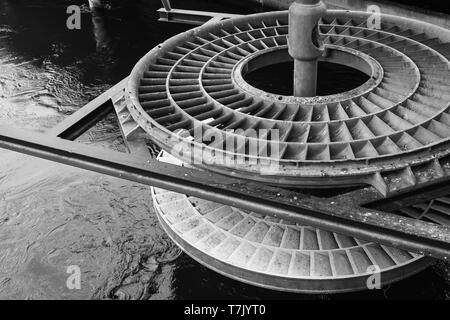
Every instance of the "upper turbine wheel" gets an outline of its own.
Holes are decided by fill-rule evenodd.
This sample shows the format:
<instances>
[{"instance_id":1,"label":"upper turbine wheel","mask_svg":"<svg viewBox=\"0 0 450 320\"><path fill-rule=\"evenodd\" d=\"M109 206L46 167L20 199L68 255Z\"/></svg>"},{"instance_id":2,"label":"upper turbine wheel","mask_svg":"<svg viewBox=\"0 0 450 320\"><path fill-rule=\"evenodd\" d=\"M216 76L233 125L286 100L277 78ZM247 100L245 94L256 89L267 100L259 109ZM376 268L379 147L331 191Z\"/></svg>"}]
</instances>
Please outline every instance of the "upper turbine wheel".
<instances>
[{"instance_id":1,"label":"upper turbine wheel","mask_svg":"<svg viewBox=\"0 0 450 320\"><path fill-rule=\"evenodd\" d=\"M329 11L319 24L319 31L327 53L320 60L354 67L368 75L370 80L353 90L329 96L301 97L275 95L254 87L244 80L245 74L268 65L292 60L288 53L288 12L258 14L207 25L189 31L172 38L148 53L134 68L129 85L130 111L133 117L159 146L185 161L207 169L279 185L328 187L332 185L344 186L365 183L373 185L384 193L390 191L384 175L396 173L412 186L419 180L414 175L414 167L429 166L442 173L447 170L440 160L449 155L450 119L449 105L450 99L450 32L445 29L416 21L392 16L381 16L381 29L371 29L368 25L369 13Z\"/></svg>"}]
</instances>

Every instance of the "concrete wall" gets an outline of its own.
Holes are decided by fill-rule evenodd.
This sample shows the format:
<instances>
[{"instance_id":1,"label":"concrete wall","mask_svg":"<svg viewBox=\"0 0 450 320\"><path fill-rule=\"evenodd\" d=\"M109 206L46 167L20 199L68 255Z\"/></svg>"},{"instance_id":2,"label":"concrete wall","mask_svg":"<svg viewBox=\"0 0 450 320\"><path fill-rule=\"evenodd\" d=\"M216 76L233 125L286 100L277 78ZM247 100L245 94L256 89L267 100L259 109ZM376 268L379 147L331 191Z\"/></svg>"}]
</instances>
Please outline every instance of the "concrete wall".
<instances>
[{"instance_id":1,"label":"concrete wall","mask_svg":"<svg viewBox=\"0 0 450 320\"><path fill-rule=\"evenodd\" d=\"M366 11L369 5L378 5L381 9L382 13L406 17L415 19L431 23L445 28L450 29L450 15L445 14L399 4L387 1L357 0L324 0L330 9L343 9L361 11ZM294 0L245 0L257 3L265 7L282 10L287 9Z\"/></svg>"}]
</instances>

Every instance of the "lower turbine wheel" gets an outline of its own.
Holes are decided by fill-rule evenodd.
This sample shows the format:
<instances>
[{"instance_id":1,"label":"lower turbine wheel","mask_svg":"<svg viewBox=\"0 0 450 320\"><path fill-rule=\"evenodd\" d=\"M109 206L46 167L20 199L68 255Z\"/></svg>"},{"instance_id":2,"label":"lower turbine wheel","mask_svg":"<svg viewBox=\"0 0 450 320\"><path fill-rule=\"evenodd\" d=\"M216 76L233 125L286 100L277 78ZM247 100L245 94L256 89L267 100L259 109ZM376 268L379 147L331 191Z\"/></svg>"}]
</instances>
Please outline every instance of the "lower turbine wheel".
<instances>
[{"instance_id":1,"label":"lower turbine wheel","mask_svg":"<svg viewBox=\"0 0 450 320\"><path fill-rule=\"evenodd\" d=\"M324 294L366 290L369 278L377 271L382 286L408 277L426 268L432 262L427 258L401 250L297 224L252 212L247 212L236 208L152 187L152 196L158 217L164 229L176 244L195 260L218 273L242 282L265 288L289 292ZM159 161L182 165L177 159L164 152L159 155Z\"/></svg>"}]
</instances>

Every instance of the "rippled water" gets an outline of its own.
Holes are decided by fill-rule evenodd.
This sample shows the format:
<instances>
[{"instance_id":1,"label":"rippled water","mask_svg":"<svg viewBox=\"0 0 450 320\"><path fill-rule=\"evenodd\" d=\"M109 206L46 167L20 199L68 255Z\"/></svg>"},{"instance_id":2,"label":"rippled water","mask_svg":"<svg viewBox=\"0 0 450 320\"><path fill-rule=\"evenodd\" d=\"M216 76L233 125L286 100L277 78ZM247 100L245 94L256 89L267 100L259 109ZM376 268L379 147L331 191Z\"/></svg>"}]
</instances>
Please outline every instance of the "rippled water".
<instances>
[{"instance_id":1,"label":"rippled water","mask_svg":"<svg viewBox=\"0 0 450 320\"><path fill-rule=\"evenodd\" d=\"M210 271L179 252L161 229L155 216L148 187L5 151L0 151L0 298L68 299L111 298L115 299L260 298L288 299L395 298L427 298L444 299L449 297L450 278L448 265L441 263L412 278L379 291L347 295L309 296L278 293L241 284ZM104 16L94 16L83 6L82 31L70 31L65 28L66 7L71 4L82 4L86 1L40 0L0 0L0 123L22 128L44 131L126 76L138 59L150 49L170 36L185 30L188 26L158 23L155 11L160 7L159 1L123 1ZM84 135L80 141L118 150L124 149L115 118L111 116ZM176 7L243 13L248 12L246 8L218 5L209 1L172 1ZM67 268L70 264L80 266L82 273L82 290L69 291L66 286Z\"/></svg>"}]
</instances>

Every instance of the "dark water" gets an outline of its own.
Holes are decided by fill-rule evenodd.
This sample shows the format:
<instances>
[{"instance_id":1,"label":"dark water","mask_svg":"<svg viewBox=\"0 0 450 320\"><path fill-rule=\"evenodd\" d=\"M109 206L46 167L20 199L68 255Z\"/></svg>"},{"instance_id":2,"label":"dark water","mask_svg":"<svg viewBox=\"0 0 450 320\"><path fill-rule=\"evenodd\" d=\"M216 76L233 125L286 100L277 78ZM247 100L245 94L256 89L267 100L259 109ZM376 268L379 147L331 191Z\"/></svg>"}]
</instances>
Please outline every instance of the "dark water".
<instances>
[{"instance_id":1,"label":"dark water","mask_svg":"<svg viewBox=\"0 0 450 320\"><path fill-rule=\"evenodd\" d=\"M355 69L341 65L321 61L318 65L317 95L324 96L336 94L352 90L365 83L369 78L367 75ZM245 75L244 78L248 83L266 92L269 92L274 94L290 96L293 95L294 62L285 62L264 67Z\"/></svg>"},{"instance_id":2,"label":"dark water","mask_svg":"<svg viewBox=\"0 0 450 320\"><path fill-rule=\"evenodd\" d=\"M227 279L201 266L180 252L162 231L155 216L148 187L0 150L0 298L69 299L78 298L151 299L270 298L274 299L415 298L448 299L450 290L449 265L440 263L409 279L379 291L345 295L315 296L284 294L256 288ZM88 101L127 75L138 59L150 49L170 36L186 30L188 26L158 23L155 11L160 7L159 1L144 0L140 1L123 1L104 16L93 17L84 6L81 31L66 30L66 6L73 4L84 4L86 1L40 0L0 0L0 124L43 131L53 126ZM123 145L115 120L112 116L97 125L80 139L84 142L123 151ZM175 7L245 13L250 11L246 7L217 5L210 0L172 1ZM79 265L83 274L81 290L70 291L66 288L67 266Z\"/></svg>"}]
</instances>

